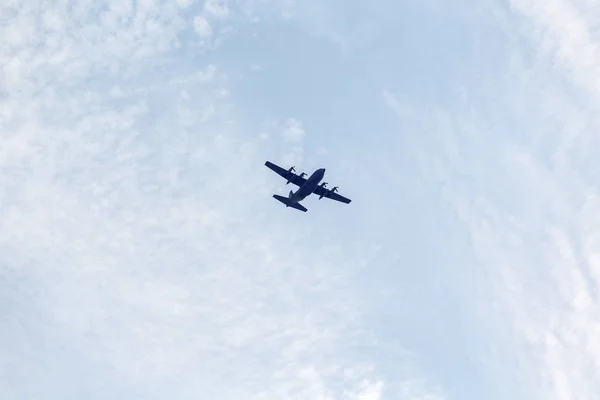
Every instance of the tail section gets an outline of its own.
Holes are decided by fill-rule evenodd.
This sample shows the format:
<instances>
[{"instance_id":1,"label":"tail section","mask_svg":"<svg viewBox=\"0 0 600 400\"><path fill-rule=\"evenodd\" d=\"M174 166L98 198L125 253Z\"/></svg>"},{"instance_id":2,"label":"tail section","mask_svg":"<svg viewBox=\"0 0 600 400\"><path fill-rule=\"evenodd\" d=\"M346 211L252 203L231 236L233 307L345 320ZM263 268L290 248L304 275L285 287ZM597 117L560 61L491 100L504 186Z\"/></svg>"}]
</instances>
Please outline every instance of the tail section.
<instances>
[{"instance_id":1,"label":"tail section","mask_svg":"<svg viewBox=\"0 0 600 400\"><path fill-rule=\"evenodd\" d=\"M286 207L291 207L298 210L305 212L307 211L307 208L306 208L297 202L291 202L290 203L289 198L283 196L277 195L273 195L274 198L286 205Z\"/></svg>"}]
</instances>

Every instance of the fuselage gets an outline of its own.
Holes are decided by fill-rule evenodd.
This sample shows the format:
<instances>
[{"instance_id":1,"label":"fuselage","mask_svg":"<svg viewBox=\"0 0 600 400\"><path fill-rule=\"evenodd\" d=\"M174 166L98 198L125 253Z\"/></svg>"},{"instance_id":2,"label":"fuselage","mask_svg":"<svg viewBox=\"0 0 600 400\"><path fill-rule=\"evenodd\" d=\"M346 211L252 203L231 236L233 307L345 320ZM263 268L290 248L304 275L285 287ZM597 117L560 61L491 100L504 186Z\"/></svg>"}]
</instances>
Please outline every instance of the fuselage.
<instances>
[{"instance_id":1,"label":"fuselage","mask_svg":"<svg viewBox=\"0 0 600 400\"><path fill-rule=\"evenodd\" d=\"M294 193L290 197L290 201L297 202L301 201L314 192L314 191L318 186L320 182L323 178L325 173L325 168L320 168L313 172L303 185Z\"/></svg>"}]
</instances>

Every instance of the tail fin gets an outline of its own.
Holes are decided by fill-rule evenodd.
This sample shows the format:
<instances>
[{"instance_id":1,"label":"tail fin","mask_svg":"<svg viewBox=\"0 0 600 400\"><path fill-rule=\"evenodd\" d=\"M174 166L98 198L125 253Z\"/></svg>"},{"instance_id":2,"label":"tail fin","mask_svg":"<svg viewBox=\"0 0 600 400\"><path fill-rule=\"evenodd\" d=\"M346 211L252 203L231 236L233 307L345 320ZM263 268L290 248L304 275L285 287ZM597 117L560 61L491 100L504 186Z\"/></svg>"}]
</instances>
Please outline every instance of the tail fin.
<instances>
[{"instance_id":1,"label":"tail fin","mask_svg":"<svg viewBox=\"0 0 600 400\"><path fill-rule=\"evenodd\" d=\"M286 207L291 207L298 210L305 212L307 211L307 208L296 202L293 202L293 203L289 201L289 198L283 196L277 195L273 195L274 198L286 205Z\"/></svg>"}]
</instances>

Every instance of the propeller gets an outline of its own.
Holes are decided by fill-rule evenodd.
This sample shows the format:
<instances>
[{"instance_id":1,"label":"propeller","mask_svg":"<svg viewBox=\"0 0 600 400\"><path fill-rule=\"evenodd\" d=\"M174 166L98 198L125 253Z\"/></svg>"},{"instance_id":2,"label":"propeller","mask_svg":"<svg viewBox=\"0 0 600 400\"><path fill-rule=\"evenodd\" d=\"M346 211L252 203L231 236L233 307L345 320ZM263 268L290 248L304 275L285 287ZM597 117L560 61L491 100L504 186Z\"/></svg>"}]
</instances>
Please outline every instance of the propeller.
<instances>
[{"instance_id":1,"label":"propeller","mask_svg":"<svg viewBox=\"0 0 600 400\"><path fill-rule=\"evenodd\" d=\"M326 189L326 185L328 184L327 182L323 182L320 186L321 188ZM324 192L323 194L319 196L319 200L323 198L326 194L328 192Z\"/></svg>"},{"instance_id":2,"label":"propeller","mask_svg":"<svg viewBox=\"0 0 600 400\"><path fill-rule=\"evenodd\" d=\"M288 177L294 176L293 175L293 171L295 171L295 167L293 166L291 166L288 170ZM291 181L289 178L286 183L286 185L290 183Z\"/></svg>"}]
</instances>

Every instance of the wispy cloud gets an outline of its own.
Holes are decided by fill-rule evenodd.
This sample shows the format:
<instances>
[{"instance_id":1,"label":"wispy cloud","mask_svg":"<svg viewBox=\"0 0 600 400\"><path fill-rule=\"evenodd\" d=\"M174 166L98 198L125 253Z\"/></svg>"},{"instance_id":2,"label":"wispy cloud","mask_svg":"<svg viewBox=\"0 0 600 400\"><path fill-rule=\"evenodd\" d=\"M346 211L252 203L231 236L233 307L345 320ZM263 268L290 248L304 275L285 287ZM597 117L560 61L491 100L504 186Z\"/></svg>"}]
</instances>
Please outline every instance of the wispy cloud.
<instances>
[{"instance_id":1,"label":"wispy cloud","mask_svg":"<svg viewBox=\"0 0 600 400\"><path fill-rule=\"evenodd\" d=\"M512 6L524 15L529 23L539 59L549 62L548 69L553 76L567 76L568 85L554 84L561 88L562 101L555 104L552 122L560 124L560 138L550 165L537 159L535 154L524 151L514 160L524 173L522 179L538 190L530 195L541 206L531 215L538 221L539 259L546 268L542 279L549 284L533 290L525 309L521 304L520 309L532 313L543 306L546 311L535 318L519 313L526 340L533 346L538 379L545 391L541 393L547 398L593 398L600 389L600 346L597 290L599 283L597 252L598 229L589 223L598 209L598 177L596 169L590 161L594 157L590 150L598 146L598 120L595 112L600 93L596 78L600 67L597 45L600 38L594 31L600 8L590 3L556 1L548 3L513 1Z\"/></svg>"},{"instance_id":2,"label":"wispy cloud","mask_svg":"<svg viewBox=\"0 0 600 400\"><path fill-rule=\"evenodd\" d=\"M358 261L354 251L334 251L339 244L323 236L315 244L312 224L269 204L273 175L255 173L264 162L265 149L275 149L288 138L297 146L305 131L299 121L282 116L278 139L264 141L248 132L230 95L234 79L219 67L183 56L176 63L172 57L182 48L185 36L203 27L191 2L156 1L136 3L60 3L48 8L34 1L2 6L0 19L12 21L0 34L7 41L0 55L3 89L0 125L2 131L0 239L3 322L0 337L2 351L0 389L12 399L82 396L88 398L298 398L381 398L384 386L370 360L347 347L362 340L361 299L355 296L355 283L347 278ZM203 6L207 16L225 18L230 11L226 3L208 2ZM293 231L282 215L297 222Z\"/></svg>"},{"instance_id":3,"label":"wispy cloud","mask_svg":"<svg viewBox=\"0 0 600 400\"><path fill-rule=\"evenodd\" d=\"M418 139L411 141L415 151L428 151L431 155L420 157L424 169L437 171L435 175L444 188L445 198L453 205L470 232L479 265L471 272L475 285L484 288L474 292L473 301L478 302L503 354L494 356L494 372L506 373L505 365L515 364L519 367L509 380L522 382L510 393L521 398L567 399L594 398L600 389L598 327L597 227L591 223L597 210L598 186L596 168L590 162L590 149L597 147L598 122L594 112L598 95L596 73L599 66L596 50L597 40L590 22L600 9L582 3L521 1L515 0L510 3L521 19L513 19L511 29L524 29L530 47L511 47L511 58L521 61L512 65L505 86L496 88L493 104L496 114L509 116L510 120L494 125L483 116L474 117L459 106L440 103L410 107L410 101L388 91L382 94L384 102L407 120L426 121L443 136L454 138L450 142L440 141L434 149L421 147L425 141ZM476 90L467 83L467 93L482 104L492 101L491 97Z\"/></svg>"},{"instance_id":4,"label":"wispy cloud","mask_svg":"<svg viewBox=\"0 0 600 400\"><path fill-rule=\"evenodd\" d=\"M512 0L510 10L501 2L447 4L442 2L242 1L152 1L136 2L26 2L0 5L0 38L0 299L0 391L13 399L82 397L92 398L344 399L590 399L600 390L600 345L597 289L599 276L597 138L598 60L595 24L600 9L590 2ZM267 158L305 172L320 161L355 199L350 209L308 200L310 214L291 213L269 197L291 187L262 166ZM273 88L276 76L281 85L311 78L303 97L288 88ZM252 65L264 66L263 72L241 76ZM249 100L240 95L248 81L253 94ZM298 25L276 38L273 29ZM253 108L264 95L266 111Z\"/></svg>"},{"instance_id":5,"label":"wispy cloud","mask_svg":"<svg viewBox=\"0 0 600 400\"><path fill-rule=\"evenodd\" d=\"M209 22L207 20L204 16L199 15L194 18L194 26L197 33L202 37L208 37L212 35L212 29Z\"/></svg>"}]
</instances>

